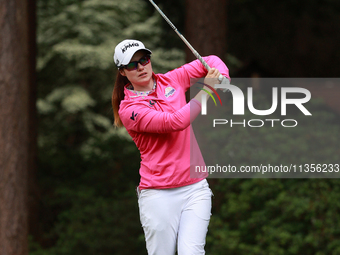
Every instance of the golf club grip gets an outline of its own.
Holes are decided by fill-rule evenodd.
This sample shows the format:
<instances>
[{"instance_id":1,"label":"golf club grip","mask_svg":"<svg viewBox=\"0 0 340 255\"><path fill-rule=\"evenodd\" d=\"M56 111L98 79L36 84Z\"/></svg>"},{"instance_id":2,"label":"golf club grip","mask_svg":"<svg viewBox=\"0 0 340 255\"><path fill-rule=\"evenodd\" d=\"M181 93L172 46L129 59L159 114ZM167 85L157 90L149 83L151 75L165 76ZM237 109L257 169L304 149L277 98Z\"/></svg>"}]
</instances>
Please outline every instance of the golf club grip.
<instances>
[{"instance_id":1,"label":"golf club grip","mask_svg":"<svg viewBox=\"0 0 340 255\"><path fill-rule=\"evenodd\" d=\"M193 50L192 51L195 56L203 65L207 70L208 71L210 71L211 68L210 67L203 58L199 55L197 51Z\"/></svg>"},{"instance_id":2,"label":"golf club grip","mask_svg":"<svg viewBox=\"0 0 340 255\"><path fill-rule=\"evenodd\" d=\"M219 80L221 83L222 84L226 84L230 85L230 83L229 79L224 76L221 74L219 78ZM228 89L224 89L221 91L226 92L230 92L230 90Z\"/></svg>"}]
</instances>

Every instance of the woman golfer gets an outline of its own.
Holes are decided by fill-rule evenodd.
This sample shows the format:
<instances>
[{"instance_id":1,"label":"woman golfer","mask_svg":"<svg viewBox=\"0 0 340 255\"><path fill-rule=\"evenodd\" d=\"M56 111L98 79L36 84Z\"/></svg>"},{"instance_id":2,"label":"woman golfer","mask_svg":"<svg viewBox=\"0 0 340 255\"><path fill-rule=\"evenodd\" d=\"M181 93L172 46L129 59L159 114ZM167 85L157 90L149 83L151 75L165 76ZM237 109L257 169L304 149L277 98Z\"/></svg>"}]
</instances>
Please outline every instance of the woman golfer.
<instances>
[{"instance_id":1,"label":"woman golfer","mask_svg":"<svg viewBox=\"0 0 340 255\"><path fill-rule=\"evenodd\" d=\"M141 178L137 190L141 224L144 230L148 255L175 255L176 249L179 255L194 255L205 254L204 248L206 235L211 213L211 199L212 193L206 180L206 176L190 176L190 169L194 169L195 165L204 166L204 162L190 124L201 111L201 95L204 91L199 92L190 102L186 103L185 92L190 88L190 78L199 78L203 77L215 79L204 79L212 86L217 83L217 78L221 74L229 78L228 69L224 63L216 56L204 57L205 61L213 68L208 72L198 60L192 62L164 74L157 74L153 73L150 57L152 52L141 42L136 40L124 40L115 47L114 60L119 69L112 96L112 101L115 125L125 127L137 146L141 154L140 173ZM190 150L195 152L190 159Z\"/></svg>"}]
</instances>

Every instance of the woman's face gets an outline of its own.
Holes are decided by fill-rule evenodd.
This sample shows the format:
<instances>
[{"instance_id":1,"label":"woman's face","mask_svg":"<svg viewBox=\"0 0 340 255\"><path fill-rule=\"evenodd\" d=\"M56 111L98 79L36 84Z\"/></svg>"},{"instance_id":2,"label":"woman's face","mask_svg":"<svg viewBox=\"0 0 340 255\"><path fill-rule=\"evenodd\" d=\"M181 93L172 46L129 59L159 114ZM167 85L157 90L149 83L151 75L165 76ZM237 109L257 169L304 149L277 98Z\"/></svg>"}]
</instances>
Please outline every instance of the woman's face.
<instances>
[{"instance_id":1,"label":"woman's face","mask_svg":"<svg viewBox=\"0 0 340 255\"><path fill-rule=\"evenodd\" d=\"M152 68L151 61L150 62L144 66L140 63L138 63L137 69L133 70L130 71L125 68L119 70L121 74L121 75L126 76L129 81L130 81L134 88L134 90L141 91L147 91L152 90L153 86L152 72ZM142 58L146 56L146 52L144 51L137 51L133 56L130 61L130 63L135 61L139 61Z\"/></svg>"}]
</instances>

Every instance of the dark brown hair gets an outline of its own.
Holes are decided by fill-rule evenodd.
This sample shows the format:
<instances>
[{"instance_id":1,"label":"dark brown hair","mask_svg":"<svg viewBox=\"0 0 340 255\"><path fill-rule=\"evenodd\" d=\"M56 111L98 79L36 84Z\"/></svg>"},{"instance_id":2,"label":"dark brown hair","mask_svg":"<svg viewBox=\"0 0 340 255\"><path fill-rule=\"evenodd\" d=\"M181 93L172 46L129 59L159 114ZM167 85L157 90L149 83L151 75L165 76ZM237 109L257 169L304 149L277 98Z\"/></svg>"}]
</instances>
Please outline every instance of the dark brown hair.
<instances>
[{"instance_id":1,"label":"dark brown hair","mask_svg":"<svg viewBox=\"0 0 340 255\"><path fill-rule=\"evenodd\" d=\"M124 99L124 86L129 83L129 80L124 76L120 74L119 70L118 69L113 91L112 94L112 103L114 118L114 125L117 127L122 127L123 125L118 113L119 109L120 102Z\"/></svg>"}]
</instances>

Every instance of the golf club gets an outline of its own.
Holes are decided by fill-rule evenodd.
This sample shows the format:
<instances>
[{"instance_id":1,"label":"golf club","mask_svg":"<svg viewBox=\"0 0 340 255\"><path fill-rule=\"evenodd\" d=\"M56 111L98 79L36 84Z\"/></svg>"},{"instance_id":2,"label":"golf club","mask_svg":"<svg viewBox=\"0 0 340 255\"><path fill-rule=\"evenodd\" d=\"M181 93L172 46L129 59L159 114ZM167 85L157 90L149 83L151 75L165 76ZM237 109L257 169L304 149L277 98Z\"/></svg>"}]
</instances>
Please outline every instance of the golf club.
<instances>
[{"instance_id":1,"label":"golf club","mask_svg":"<svg viewBox=\"0 0 340 255\"><path fill-rule=\"evenodd\" d=\"M182 40L189 48L195 56L203 65L207 70L208 71L211 69L209 65L206 62L200 55L186 39L178 30L174 25L167 17L162 11L154 2L153 0L149 0L151 3L155 8L167 22L173 29ZM225 76L221 75L218 78L221 83L226 84L230 84L230 82ZM226 89L222 92L230 91Z\"/></svg>"}]
</instances>

